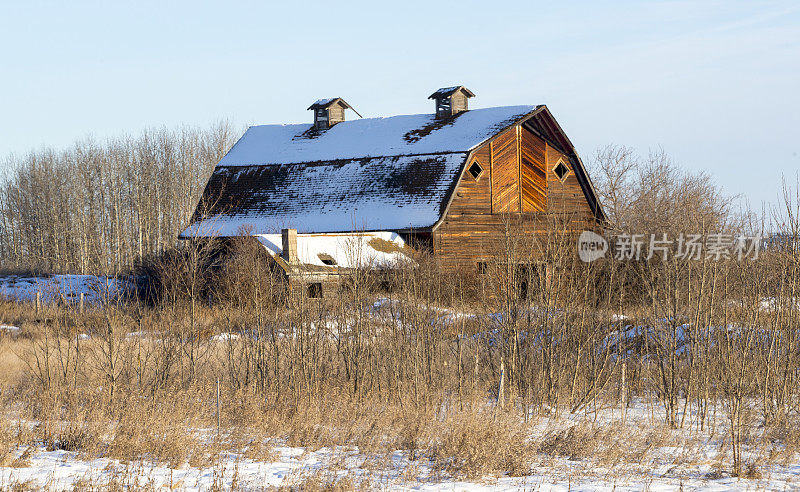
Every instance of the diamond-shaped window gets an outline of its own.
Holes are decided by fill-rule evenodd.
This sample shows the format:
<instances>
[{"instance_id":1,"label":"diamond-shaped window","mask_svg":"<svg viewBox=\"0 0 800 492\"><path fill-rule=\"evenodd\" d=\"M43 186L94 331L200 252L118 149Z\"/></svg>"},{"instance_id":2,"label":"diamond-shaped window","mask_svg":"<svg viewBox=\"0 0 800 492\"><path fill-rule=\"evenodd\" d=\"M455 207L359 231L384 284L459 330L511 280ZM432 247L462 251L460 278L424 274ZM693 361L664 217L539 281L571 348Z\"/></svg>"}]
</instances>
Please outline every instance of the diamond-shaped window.
<instances>
[{"instance_id":1,"label":"diamond-shaped window","mask_svg":"<svg viewBox=\"0 0 800 492\"><path fill-rule=\"evenodd\" d=\"M569 168L562 162L564 161L559 161L555 168L553 170L557 176L559 180L563 182L567 176L569 172Z\"/></svg>"},{"instance_id":2,"label":"diamond-shaped window","mask_svg":"<svg viewBox=\"0 0 800 492\"><path fill-rule=\"evenodd\" d=\"M470 167L469 167L468 171L473 178L477 180L478 178L481 174L483 170L483 169L477 161L474 161Z\"/></svg>"}]
</instances>

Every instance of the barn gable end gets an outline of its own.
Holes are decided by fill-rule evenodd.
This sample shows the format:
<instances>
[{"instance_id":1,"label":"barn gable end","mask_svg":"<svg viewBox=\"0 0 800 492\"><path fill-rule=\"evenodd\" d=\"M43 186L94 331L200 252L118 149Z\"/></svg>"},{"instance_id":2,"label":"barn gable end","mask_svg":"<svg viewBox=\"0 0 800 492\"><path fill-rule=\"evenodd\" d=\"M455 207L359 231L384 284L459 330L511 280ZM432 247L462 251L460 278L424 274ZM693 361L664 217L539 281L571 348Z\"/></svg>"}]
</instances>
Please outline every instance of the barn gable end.
<instances>
[{"instance_id":1,"label":"barn gable end","mask_svg":"<svg viewBox=\"0 0 800 492\"><path fill-rule=\"evenodd\" d=\"M434 253L445 268L473 268L495 257L505 245L510 229L527 234L544 236L555 220L566 231L576 231L595 227L598 221L603 220L602 211L592 209L593 189L582 184L579 178L585 172L573 149L571 155L561 149L560 144L552 135L536 134L533 126L527 125L527 119L506 129L473 151L466 162L447 211L433 233ZM476 178L470 171L470 166L477 161L484 171Z\"/></svg>"}]
</instances>

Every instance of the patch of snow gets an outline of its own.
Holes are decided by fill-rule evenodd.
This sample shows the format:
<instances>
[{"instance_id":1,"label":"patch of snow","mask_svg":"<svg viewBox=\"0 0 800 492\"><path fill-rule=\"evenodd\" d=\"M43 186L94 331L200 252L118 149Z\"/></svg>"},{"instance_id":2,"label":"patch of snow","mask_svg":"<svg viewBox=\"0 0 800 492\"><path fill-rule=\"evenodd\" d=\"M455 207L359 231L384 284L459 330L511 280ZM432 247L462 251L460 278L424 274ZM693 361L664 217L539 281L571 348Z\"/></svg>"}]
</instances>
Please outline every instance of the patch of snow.
<instances>
[{"instance_id":1,"label":"patch of snow","mask_svg":"<svg viewBox=\"0 0 800 492\"><path fill-rule=\"evenodd\" d=\"M126 338L130 339L137 338L146 338L150 336L150 333L143 331L137 331L133 332L130 332L126 334Z\"/></svg>"},{"instance_id":2,"label":"patch of snow","mask_svg":"<svg viewBox=\"0 0 800 492\"><path fill-rule=\"evenodd\" d=\"M444 96L449 95L452 93L461 86L453 86L449 87L441 88L434 92L429 98L431 98L438 95Z\"/></svg>"},{"instance_id":3,"label":"patch of snow","mask_svg":"<svg viewBox=\"0 0 800 492\"><path fill-rule=\"evenodd\" d=\"M42 302L69 302L78 303L81 293L84 293L84 303L95 304L117 299L129 289L128 281L123 279L85 275L66 274L62 275L39 276L35 277L14 275L0 276L0 297L17 301L35 301L37 293L41 293Z\"/></svg>"},{"instance_id":4,"label":"patch of snow","mask_svg":"<svg viewBox=\"0 0 800 492\"><path fill-rule=\"evenodd\" d=\"M766 297L760 300L759 305L760 309L764 311L776 311L779 309L800 309L800 300L795 300L793 303L790 299L788 300L779 300L773 297Z\"/></svg>"},{"instance_id":5,"label":"patch of snow","mask_svg":"<svg viewBox=\"0 0 800 492\"><path fill-rule=\"evenodd\" d=\"M337 98L325 98L323 99L319 99L312 104L312 106L324 106L335 100Z\"/></svg>"},{"instance_id":6,"label":"patch of snow","mask_svg":"<svg viewBox=\"0 0 800 492\"><path fill-rule=\"evenodd\" d=\"M211 337L211 340L214 341L218 342L223 341L229 341L238 340L240 337L240 335L233 333L221 333Z\"/></svg>"}]
</instances>

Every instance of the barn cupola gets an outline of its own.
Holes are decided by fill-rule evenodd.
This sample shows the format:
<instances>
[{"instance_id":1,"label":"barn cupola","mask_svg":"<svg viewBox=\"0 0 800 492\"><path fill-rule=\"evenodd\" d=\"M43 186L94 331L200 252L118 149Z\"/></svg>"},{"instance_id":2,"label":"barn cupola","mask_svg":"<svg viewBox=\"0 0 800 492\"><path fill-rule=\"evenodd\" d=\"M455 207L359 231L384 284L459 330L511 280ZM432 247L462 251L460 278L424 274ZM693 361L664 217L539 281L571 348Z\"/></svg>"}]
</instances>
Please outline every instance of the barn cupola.
<instances>
[{"instance_id":1,"label":"barn cupola","mask_svg":"<svg viewBox=\"0 0 800 492\"><path fill-rule=\"evenodd\" d=\"M446 118L468 110L468 98L475 96L470 90L463 86L455 86L453 87L441 88L429 96L429 99L434 99L436 104L436 118Z\"/></svg>"},{"instance_id":2,"label":"barn cupola","mask_svg":"<svg viewBox=\"0 0 800 492\"><path fill-rule=\"evenodd\" d=\"M328 99L319 99L307 109L314 111L314 129L326 129L331 127L336 124L345 120L345 109L351 109L360 117L362 116L347 103L342 98L332 98Z\"/></svg>"}]
</instances>

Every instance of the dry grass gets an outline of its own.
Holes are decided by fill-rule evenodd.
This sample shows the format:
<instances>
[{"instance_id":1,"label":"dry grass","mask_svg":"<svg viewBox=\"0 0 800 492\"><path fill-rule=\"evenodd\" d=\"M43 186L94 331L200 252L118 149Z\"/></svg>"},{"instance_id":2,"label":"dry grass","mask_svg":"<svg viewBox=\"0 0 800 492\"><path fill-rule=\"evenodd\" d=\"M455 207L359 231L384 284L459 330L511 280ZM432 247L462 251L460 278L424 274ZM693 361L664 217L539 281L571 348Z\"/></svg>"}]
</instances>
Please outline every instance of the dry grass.
<instances>
[{"instance_id":1,"label":"dry grass","mask_svg":"<svg viewBox=\"0 0 800 492\"><path fill-rule=\"evenodd\" d=\"M26 492L38 490L42 489L35 484L32 480L24 481L12 480L8 483L0 483L0 492Z\"/></svg>"},{"instance_id":2,"label":"dry grass","mask_svg":"<svg viewBox=\"0 0 800 492\"><path fill-rule=\"evenodd\" d=\"M288 477L289 484L284 486L279 487L275 490L282 492L346 492L370 489L371 487L366 479L357 479L351 476L339 474L334 470L323 468L317 471L308 473L301 473Z\"/></svg>"},{"instance_id":3,"label":"dry grass","mask_svg":"<svg viewBox=\"0 0 800 492\"><path fill-rule=\"evenodd\" d=\"M428 453L434 464L434 468L455 476L478 479L488 475L507 474L513 476L522 476L529 473L533 461L535 448L530 441L531 435L529 427L521 423L519 418L503 414L495 416L492 411L456 412L442 424L432 426L427 431L427 437L431 442Z\"/></svg>"},{"instance_id":4,"label":"dry grass","mask_svg":"<svg viewBox=\"0 0 800 492\"><path fill-rule=\"evenodd\" d=\"M545 454L564 456L572 460L582 459L594 455L601 439L600 430L596 428L589 423L581 423L564 429L552 431L546 434L539 446L538 451Z\"/></svg>"},{"instance_id":5,"label":"dry grass","mask_svg":"<svg viewBox=\"0 0 800 492\"><path fill-rule=\"evenodd\" d=\"M124 462L142 459L165 463L172 467L179 467L187 463L193 466L207 466L212 460L214 447L202 442L198 437L190 422L185 422L178 416L171 415L167 412L159 412L148 417L138 412L132 413L121 419L114 430L113 437L108 444L107 456Z\"/></svg>"},{"instance_id":6,"label":"dry grass","mask_svg":"<svg viewBox=\"0 0 800 492\"><path fill-rule=\"evenodd\" d=\"M579 294L551 315L541 317L534 304L506 298L511 305L485 304L473 312L500 312L498 317L452 315L468 311L466 300L446 297L456 289L434 271L416 271L400 279L378 316L374 311L375 292L368 276L358 278L336 299L319 303L293 296L274 303L275 287L254 268L253 277L221 282L218 304L209 304L203 291L187 301L185 279L178 283L171 302L158 306L125 305L79 314L65 307L51 306L43 318L0 302L0 317L22 325L22 336L0 338L0 412L18 422L37 423L33 430L0 424L0 463L25 465L25 450L39 447L66 450L87 458L100 456L130 463L146 461L170 466L214 467L224 452L237 452L244 459L275 461L277 446L356 449L370 459L365 469L378 476L398 450L410 461L403 474L411 478L430 468L440 476L474 478L527 475L541 461L586 461L617 471L630 465L651 466L664 448L682 449L673 459L677 465L699 461L697 446L677 441L679 424L674 415L664 419L669 403L690 388L692 404L721 402L719 422L731 421L723 411L742 397L755 403L737 415L739 445L745 447L738 475L755 477L762 471L749 463L790 461L797 453L800 435L792 418L763 420L759 401L761 374L779 375L759 357L740 357L745 348L758 355L759 346L713 343L708 354L696 351L691 368L684 357L673 357L662 347L623 359L596 348L613 327L600 309L587 316ZM585 420L559 421L540 435L539 418L558 418L567 409L620 408L623 383L621 361L626 360L626 395L659 400L663 422L649 422L646 428ZM297 488L328 490L360 488L365 484L340 478L342 463L329 463L323 472L296 477ZM731 470L732 445L720 440L720 470ZM791 408L798 396L793 386L784 385L783 408ZM496 407L503 366L505 411ZM785 364L795 364L794 353L782 346ZM214 333L235 333L235 338L212 339ZM749 363L734 374L727 370L741 361ZM217 381L222 412L217 416ZM641 324L649 318L642 303ZM92 336L75 344L79 333ZM708 437L697 431L697 442Z\"/></svg>"},{"instance_id":7,"label":"dry grass","mask_svg":"<svg viewBox=\"0 0 800 492\"><path fill-rule=\"evenodd\" d=\"M402 476L417 480L420 465L430 466L438 474L469 479L497 476L519 476L529 474L533 465L549 456L588 461L611 469L650 462L661 448L678 446L673 430L658 424L642 429L633 424L579 422L572 425L557 424L538 439L533 429L536 419L524 421L516 411L502 412L486 404L486 394L469 392L460 406L441 405L434 394L423 395L421 406L409 398L389 402L368 394L356 397L339 387L322 388L316 393L301 393L297 399L275 399L251 388L236 390L222 387L221 435L216 434L215 385L208 382L176 385L144 392L133 384L120 385L113 402L100 384L103 375L89 364L79 375L91 384L76 387L60 386L45 392L29 375L30 368L21 358L35 354L32 348L42 337L35 335L1 341L0 352L10 366L4 393L4 412L20 421L39 422L33 429L6 422L0 426L0 466L24 467L35 446L71 451L88 458L101 456L127 463L146 461L173 466L213 467L223 451L240 452L245 459L269 462L279 459L273 448L278 443L314 450L323 447L355 448L374 457L364 468L379 474L393 451L405 451L411 462ZM766 427L763 440L750 439L752 448L771 446L760 455L759 463L792 460L800 435L789 418ZM334 473L344 467L331 462L320 471L296 477L289 489L348 490L363 488L364 483ZM208 365L202 369L205 380L217 370L226 353L217 345L209 345ZM743 469L742 477L758 478L761 467L753 459ZM702 458L688 451L675 464L699 462ZM136 339L137 347L156 347L158 339ZM88 352L101 341L92 340L84 348ZM81 487L88 490L97 485L85 482Z\"/></svg>"},{"instance_id":8,"label":"dry grass","mask_svg":"<svg viewBox=\"0 0 800 492\"><path fill-rule=\"evenodd\" d=\"M4 391L13 386L25 375L27 367L24 360L21 356L30 345L30 341L16 337L0 336L0 367L3 367L0 371L0 391Z\"/></svg>"},{"instance_id":9,"label":"dry grass","mask_svg":"<svg viewBox=\"0 0 800 492\"><path fill-rule=\"evenodd\" d=\"M645 464L665 446L675 448L686 444L678 442L677 434L661 423L643 422L627 425L614 421L599 424L592 421L582 421L567 426L559 425L545 433L539 442L537 451L541 454L566 457L570 460L582 460L591 459L594 463L611 468L632 464ZM699 434L696 439L703 439Z\"/></svg>"}]
</instances>

